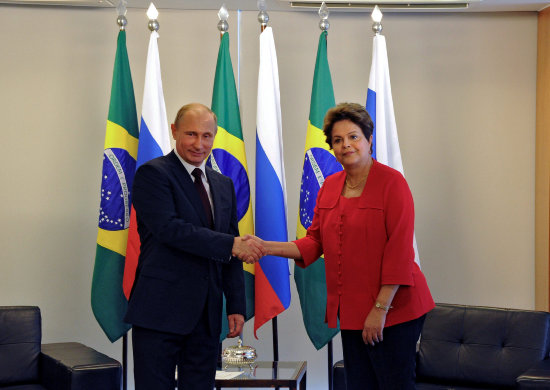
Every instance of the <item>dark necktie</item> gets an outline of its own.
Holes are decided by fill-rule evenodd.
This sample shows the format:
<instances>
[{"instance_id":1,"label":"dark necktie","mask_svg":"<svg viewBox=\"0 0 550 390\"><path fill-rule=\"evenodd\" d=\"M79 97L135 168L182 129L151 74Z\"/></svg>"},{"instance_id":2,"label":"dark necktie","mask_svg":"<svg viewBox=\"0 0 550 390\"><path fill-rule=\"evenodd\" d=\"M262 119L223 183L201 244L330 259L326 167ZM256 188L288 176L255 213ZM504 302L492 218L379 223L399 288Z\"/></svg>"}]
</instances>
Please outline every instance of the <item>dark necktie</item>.
<instances>
[{"instance_id":1,"label":"dark necktie","mask_svg":"<svg viewBox=\"0 0 550 390\"><path fill-rule=\"evenodd\" d=\"M195 178L194 183L196 188L198 192L203 205L204 210L206 214L208 223L210 227L213 227L213 217L210 202L205 188L201 177L203 172L199 168L195 168L192 173L192 176Z\"/></svg>"}]
</instances>

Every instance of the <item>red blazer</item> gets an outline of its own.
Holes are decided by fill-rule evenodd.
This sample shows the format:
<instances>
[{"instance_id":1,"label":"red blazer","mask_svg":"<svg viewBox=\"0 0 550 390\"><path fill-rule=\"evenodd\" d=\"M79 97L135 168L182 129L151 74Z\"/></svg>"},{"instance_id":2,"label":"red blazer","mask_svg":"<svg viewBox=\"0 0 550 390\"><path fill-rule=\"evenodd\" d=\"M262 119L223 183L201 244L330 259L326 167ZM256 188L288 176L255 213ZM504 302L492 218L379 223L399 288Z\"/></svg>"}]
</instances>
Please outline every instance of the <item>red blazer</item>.
<instances>
[{"instance_id":1,"label":"red blazer","mask_svg":"<svg viewBox=\"0 0 550 390\"><path fill-rule=\"evenodd\" d=\"M362 194L359 198L340 199L347 173L343 171L327 177L318 195L313 221L304 238L295 241L303 259L295 261L299 267L306 267L315 261L324 253L326 274L327 298L326 321L331 328L336 328L339 315L341 329L363 329L365 319L374 305L381 286L385 284L400 284L387 316L385 327L415 319L430 311L435 306L425 278L414 260L413 238L414 230L414 205L410 190L403 176L396 170L374 161Z\"/></svg>"}]
</instances>

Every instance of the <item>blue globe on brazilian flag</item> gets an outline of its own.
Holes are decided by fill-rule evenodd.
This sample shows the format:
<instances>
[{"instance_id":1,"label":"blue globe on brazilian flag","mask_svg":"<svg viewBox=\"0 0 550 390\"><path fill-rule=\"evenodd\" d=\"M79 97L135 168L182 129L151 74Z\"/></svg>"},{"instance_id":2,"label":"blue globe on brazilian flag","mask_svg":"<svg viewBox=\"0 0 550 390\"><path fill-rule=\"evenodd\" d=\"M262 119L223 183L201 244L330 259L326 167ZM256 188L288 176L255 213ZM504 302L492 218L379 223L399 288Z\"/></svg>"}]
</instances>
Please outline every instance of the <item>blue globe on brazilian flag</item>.
<instances>
[{"instance_id":1,"label":"blue globe on brazilian flag","mask_svg":"<svg viewBox=\"0 0 550 390\"><path fill-rule=\"evenodd\" d=\"M230 177L233 181L236 193L237 207L237 213L239 222L244 217L249 210L251 202L250 195L250 187L247 172L241 161L235 157L225 149L217 148L213 148L208 163L212 168L226 176ZM216 141L225 130L218 128L219 133L216 137ZM244 142L236 140L233 140L237 144L241 143L244 149ZM224 134L223 138L229 138L228 134Z\"/></svg>"},{"instance_id":2,"label":"blue globe on brazilian flag","mask_svg":"<svg viewBox=\"0 0 550 390\"><path fill-rule=\"evenodd\" d=\"M130 190L132 186L136 162L127 150L118 148L110 148L104 150L104 156L103 163L99 222L98 224L99 228L110 231L122 230L128 228L130 219ZM125 174L130 171L130 175Z\"/></svg>"},{"instance_id":3,"label":"blue globe on brazilian flag","mask_svg":"<svg viewBox=\"0 0 550 390\"><path fill-rule=\"evenodd\" d=\"M325 178L332 174L342 170L342 166L336 159L332 153L320 147L312 147L306 151L304 159L303 173L301 182L300 199L299 217L301 225L306 229L311 225L313 217L313 213L316 202L317 194L323 183Z\"/></svg>"}]
</instances>

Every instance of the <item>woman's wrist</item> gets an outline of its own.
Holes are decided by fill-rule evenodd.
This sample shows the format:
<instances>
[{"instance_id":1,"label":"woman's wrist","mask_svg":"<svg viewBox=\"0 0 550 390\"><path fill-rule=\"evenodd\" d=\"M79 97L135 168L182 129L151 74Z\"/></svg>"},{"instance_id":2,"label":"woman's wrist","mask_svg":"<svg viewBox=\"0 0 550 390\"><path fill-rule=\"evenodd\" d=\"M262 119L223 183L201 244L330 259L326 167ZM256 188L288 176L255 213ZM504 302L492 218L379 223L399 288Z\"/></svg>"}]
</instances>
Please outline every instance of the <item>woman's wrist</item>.
<instances>
[{"instance_id":1,"label":"woman's wrist","mask_svg":"<svg viewBox=\"0 0 550 390\"><path fill-rule=\"evenodd\" d=\"M384 305L378 301L376 301L374 307L387 313L391 309L394 307L390 305Z\"/></svg>"}]
</instances>

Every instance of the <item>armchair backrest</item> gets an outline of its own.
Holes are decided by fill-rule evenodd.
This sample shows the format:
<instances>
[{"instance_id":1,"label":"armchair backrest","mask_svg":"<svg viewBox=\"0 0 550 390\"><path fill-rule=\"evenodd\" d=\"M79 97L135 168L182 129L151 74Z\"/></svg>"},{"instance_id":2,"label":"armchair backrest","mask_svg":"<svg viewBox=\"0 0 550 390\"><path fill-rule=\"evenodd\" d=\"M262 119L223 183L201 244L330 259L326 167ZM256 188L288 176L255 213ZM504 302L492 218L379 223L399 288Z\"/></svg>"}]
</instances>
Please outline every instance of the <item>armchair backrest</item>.
<instances>
[{"instance_id":1,"label":"armchair backrest","mask_svg":"<svg viewBox=\"0 0 550 390\"><path fill-rule=\"evenodd\" d=\"M38 381L39 371L38 362L41 349L41 319L39 307L27 306L0 306L0 387L10 384L17 383L32 383Z\"/></svg>"},{"instance_id":2,"label":"armchair backrest","mask_svg":"<svg viewBox=\"0 0 550 390\"><path fill-rule=\"evenodd\" d=\"M420 380L446 381L499 385L504 387L515 386L515 379L532 365L548 357L550 342L549 334L550 314L546 312L444 304L437 304L435 308L427 315L421 337L417 366L417 374Z\"/></svg>"}]
</instances>

